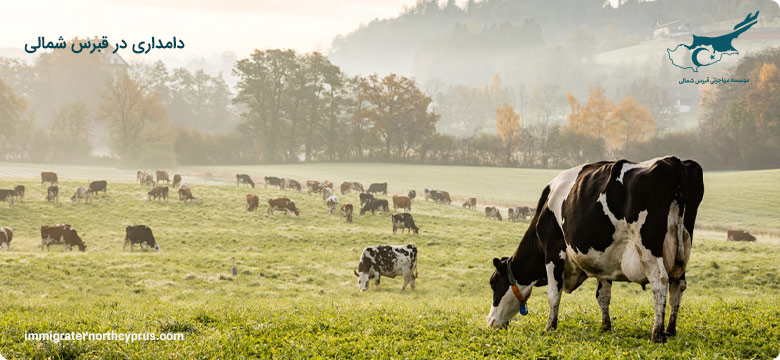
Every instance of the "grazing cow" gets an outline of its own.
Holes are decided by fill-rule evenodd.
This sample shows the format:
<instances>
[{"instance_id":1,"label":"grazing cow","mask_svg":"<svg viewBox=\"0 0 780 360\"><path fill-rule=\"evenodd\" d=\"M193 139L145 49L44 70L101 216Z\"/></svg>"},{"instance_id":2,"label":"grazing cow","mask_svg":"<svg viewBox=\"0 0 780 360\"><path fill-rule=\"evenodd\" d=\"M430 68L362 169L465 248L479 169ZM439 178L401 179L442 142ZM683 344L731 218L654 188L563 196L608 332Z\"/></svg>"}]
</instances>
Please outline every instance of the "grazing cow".
<instances>
[{"instance_id":1,"label":"grazing cow","mask_svg":"<svg viewBox=\"0 0 780 360\"><path fill-rule=\"evenodd\" d=\"M333 191L331 188L323 187L322 186L322 191L321 191L323 199L323 201L326 201L329 196L333 195Z\"/></svg>"},{"instance_id":2,"label":"grazing cow","mask_svg":"<svg viewBox=\"0 0 780 360\"><path fill-rule=\"evenodd\" d=\"M361 208L360 215L362 215L370 210L373 216L376 210L380 210L385 212L389 212L389 208L388 201L384 199L373 199L365 203L365 205Z\"/></svg>"},{"instance_id":3,"label":"grazing cow","mask_svg":"<svg viewBox=\"0 0 780 360\"><path fill-rule=\"evenodd\" d=\"M557 327L561 291L571 292L590 276L598 279L597 299L602 313L602 329L611 329L609 308L612 281L625 281L652 285L655 313L651 339L655 342L663 342L667 334L676 335L676 324L682 293L686 289L685 270L689 259L696 214L704 192L702 170L698 163L669 156L638 163L625 161L592 163L563 171L544 188L534 216L513 256L493 259L495 270L490 279L493 297L491 310L487 318L487 325L502 329L517 312L527 313L526 302L533 287L547 285L550 310L546 328L551 331ZM667 291L670 301L669 325L664 333L664 326Z\"/></svg>"},{"instance_id":4,"label":"grazing cow","mask_svg":"<svg viewBox=\"0 0 780 360\"><path fill-rule=\"evenodd\" d=\"M10 246L10 242L12 241L13 237L13 229L9 227L0 227L0 247L4 250L8 250Z\"/></svg>"},{"instance_id":5,"label":"grazing cow","mask_svg":"<svg viewBox=\"0 0 780 360\"><path fill-rule=\"evenodd\" d=\"M727 230L727 240L732 241L756 242L756 237L750 234L749 232L740 230Z\"/></svg>"},{"instance_id":6,"label":"grazing cow","mask_svg":"<svg viewBox=\"0 0 780 360\"><path fill-rule=\"evenodd\" d=\"M393 234L396 234L397 229L400 228L402 229L402 233L408 229L410 234L412 231L416 234L419 234L419 229L416 225L411 214L407 213L402 213L400 214L394 214L392 217L393 230Z\"/></svg>"},{"instance_id":7,"label":"grazing cow","mask_svg":"<svg viewBox=\"0 0 780 360\"><path fill-rule=\"evenodd\" d=\"M83 199L85 204L89 203L89 199L90 200L92 195L92 191L88 188L84 187L79 187L75 189L74 194L71 198L72 203L76 203Z\"/></svg>"},{"instance_id":8,"label":"grazing cow","mask_svg":"<svg viewBox=\"0 0 780 360\"><path fill-rule=\"evenodd\" d=\"M264 179L264 186L266 189L269 185L272 186L276 186L280 188L281 190L281 179L277 177L273 177L265 176Z\"/></svg>"},{"instance_id":9,"label":"grazing cow","mask_svg":"<svg viewBox=\"0 0 780 360\"><path fill-rule=\"evenodd\" d=\"M42 242L41 247L41 251L44 251L44 246L48 252L50 245L65 245L68 250L71 251L74 245L78 246L79 250L83 252L85 251L87 247L78 234L77 231L67 224L59 224L52 226L41 226L41 236Z\"/></svg>"},{"instance_id":10,"label":"grazing cow","mask_svg":"<svg viewBox=\"0 0 780 360\"><path fill-rule=\"evenodd\" d=\"M167 171L163 171L157 170L156 173L156 184L158 184L162 181L165 181L166 184L170 184L169 173L168 175Z\"/></svg>"},{"instance_id":11,"label":"grazing cow","mask_svg":"<svg viewBox=\"0 0 780 360\"><path fill-rule=\"evenodd\" d=\"M169 188L166 186L155 186L152 190L147 193L147 197L149 201L150 200L155 199L153 200L161 199L168 200Z\"/></svg>"},{"instance_id":12,"label":"grazing cow","mask_svg":"<svg viewBox=\"0 0 780 360\"><path fill-rule=\"evenodd\" d=\"M372 194L366 193L360 193L359 196L361 206L365 205L365 203L374 199L374 197Z\"/></svg>"},{"instance_id":13,"label":"grazing cow","mask_svg":"<svg viewBox=\"0 0 780 360\"><path fill-rule=\"evenodd\" d=\"M145 225L132 225L126 227L126 236L124 242L123 249L124 251L129 243L132 251L133 251L134 245L138 243L142 250L145 245L150 247L157 251L161 250L159 246L156 242L151 229Z\"/></svg>"},{"instance_id":14,"label":"grazing cow","mask_svg":"<svg viewBox=\"0 0 780 360\"><path fill-rule=\"evenodd\" d=\"M341 190L342 195L347 194L349 191L350 193L351 186L351 182L348 182L346 181L342 183L340 187L340 192Z\"/></svg>"},{"instance_id":15,"label":"grazing cow","mask_svg":"<svg viewBox=\"0 0 780 360\"><path fill-rule=\"evenodd\" d=\"M146 175L150 175L150 173L146 171L142 170L138 170L137 173L137 182L138 182L143 185L145 183Z\"/></svg>"},{"instance_id":16,"label":"grazing cow","mask_svg":"<svg viewBox=\"0 0 780 360\"><path fill-rule=\"evenodd\" d=\"M518 207L510 207L508 210L508 220L518 222L516 221L525 220L529 217L533 217L533 209L529 207L525 206Z\"/></svg>"},{"instance_id":17,"label":"grazing cow","mask_svg":"<svg viewBox=\"0 0 780 360\"><path fill-rule=\"evenodd\" d=\"M502 217L500 211L497 207L485 207L485 218L493 218L499 221L502 221Z\"/></svg>"},{"instance_id":18,"label":"grazing cow","mask_svg":"<svg viewBox=\"0 0 780 360\"><path fill-rule=\"evenodd\" d=\"M438 203L442 203L451 204L451 199L449 193L445 191L435 190L430 190L426 188L425 191L425 196L426 202L429 198Z\"/></svg>"},{"instance_id":19,"label":"grazing cow","mask_svg":"<svg viewBox=\"0 0 780 360\"><path fill-rule=\"evenodd\" d=\"M51 185L47 190L47 196L46 198L48 202L58 202L58 186L56 185Z\"/></svg>"},{"instance_id":20,"label":"grazing cow","mask_svg":"<svg viewBox=\"0 0 780 360\"><path fill-rule=\"evenodd\" d=\"M365 192L362 184L358 182L352 182L350 185L350 189L352 190L360 193Z\"/></svg>"},{"instance_id":21,"label":"grazing cow","mask_svg":"<svg viewBox=\"0 0 780 360\"><path fill-rule=\"evenodd\" d=\"M145 174L141 182L141 185L152 186L156 185L155 184L154 179L152 175L147 173L148 174Z\"/></svg>"},{"instance_id":22,"label":"grazing cow","mask_svg":"<svg viewBox=\"0 0 780 360\"><path fill-rule=\"evenodd\" d=\"M406 289L408 283L414 291L417 274L417 248L411 244L405 245L378 245L365 248L361 256L358 271L353 272L358 279L359 288L361 292L368 289L369 280L373 278L375 282L375 286L378 288L380 284L380 276L386 276L393 278L401 274L404 280L402 290Z\"/></svg>"},{"instance_id":23,"label":"grazing cow","mask_svg":"<svg viewBox=\"0 0 780 360\"><path fill-rule=\"evenodd\" d=\"M56 173L52 172L41 172L41 177L42 181L41 184L41 188L47 182L51 183L53 185L57 183L58 183L58 178Z\"/></svg>"},{"instance_id":24,"label":"grazing cow","mask_svg":"<svg viewBox=\"0 0 780 360\"><path fill-rule=\"evenodd\" d=\"M21 200L23 200L25 192L25 190L26 190L24 185L16 185L14 189L14 196L20 197L18 198Z\"/></svg>"},{"instance_id":25,"label":"grazing cow","mask_svg":"<svg viewBox=\"0 0 780 360\"><path fill-rule=\"evenodd\" d=\"M257 195L253 194L247 194L246 197L246 207L247 211L255 211L259 205L259 198Z\"/></svg>"},{"instance_id":26,"label":"grazing cow","mask_svg":"<svg viewBox=\"0 0 780 360\"><path fill-rule=\"evenodd\" d=\"M476 209L476 207L477 199L473 197L469 197L463 204L462 207L469 209Z\"/></svg>"},{"instance_id":27,"label":"grazing cow","mask_svg":"<svg viewBox=\"0 0 780 360\"><path fill-rule=\"evenodd\" d=\"M299 216L300 211L296 206L294 202L288 198L272 198L268 200L269 205L267 213L272 216L274 211L284 211L285 215L289 215L290 211L294 212L296 216Z\"/></svg>"},{"instance_id":28,"label":"grazing cow","mask_svg":"<svg viewBox=\"0 0 780 360\"><path fill-rule=\"evenodd\" d=\"M307 180L306 185L307 183L307 185L308 194L316 193L320 192L322 188L320 183L318 182L320 181Z\"/></svg>"},{"instance_id":29,"label":"grazing cow","mask_svg":"<svg viewBox=\"0 0 780 360\"><path fill-rule=\"evenodd\" d=\"M190 201L191 203L195 199L192 194L191 190L189 186L181 186L178 191L179 200L185 202Z\"/></svg>"},{"instance_id":30,"label":"grazing cow","mask_svg":"<svg viewBox=\"0 0 780 360\"><path fill-rule=\"evenodd\" d=\"M283 189L292 189L301 192L301 184L297 181L293 179L283 179L285 180L283 184Z\"/></svg>"},{"instance_id":31,"label":"grazing cow","mask_svg":"<svg viewBox=\"0 0 780 360\"><path fill-rule=\"evenodd\" d=\"M172 187L175 188L179 186L181 184L182 178L180 174L175 174L173 177L172 183Z\"/></svg>"},{"instance_id":32,"label":"grazing cow","mask_svg":"<svg viewBox=\"0 0 780 360\"><path fill-rule=\"evenodd\" d=\"M415 190L411 190L408 192L408 196L410 200L414 200L416 197L416 192Z\"/></svg>"},{"instance_id":33,"label":"grazing cow","mask_svg":"<svg viewBox=\"0 0 780 360\"><path fill-rule=\"evenodd\" d=\"M338 198L334 195L333 195L328 198L326 202L329 214L332 214L338 204Z\"/></svg>"},{"instance_id":34,"label":"grazing cow","mask_svg":"<svg viewBox=\"0 0 780 360\"><path fill-rule=\"evenodd\" d=\"M350 203L346 203L342 205L340 218L345 218L347 223L352 223L353 205Z\"/></svg>"},{"instance_id":35,"label":"grazing cow","mask_svg":"<svg viewBox=\"0 0 780 360\"><path fill-rule=\"evenodd\" d=\"M367 191L367 193L376 194L382 191L383 195L387 195L387 184L386 182L384 183L371 183Z\"/></svg>"},{"instance_id":36,"label":"grazing cow","mask_svg":"<svg viewBox=\"0 0 780 360\"><path fill-rule=\"evenodd\" d=\"M236 178L237 188L241 184L245 184L250 186L255 189L255 184L251 178L248 174L238 174L237 173Z\"/></svg>"},{"instance_id":37,"label":"grazing cow","mask_svg":"<svg viewBox=\"0 0 780 360\"><path fill-rule=\"evenodd\" d=\"M403 196L395 195L392 198L393 202L393 206L394 210L398 208L402 208L406 212L410 212L411 210L411 201L407 196Z\"/></svg>"},{"instance_id":38,"label":"grazing cow","mask_svg":"<svg viewBox=\"0 0 780 360\"><path fill-rule=\"evenodd\" d=\"M14 207L14 198L15 192L14 190L6 189L0 189L0 201L4 201L8 202L10 207Z\"/></svg>"},{"instance_id":39,"label":"grazing cow","mask_svg":"<svg viewBox=\"0 0 780 360\"><path fill-rule=\"evenodd\" d=\"M102 191L103 191L105 196L107 193L107 181L103 180L99 180L97 181L93 181L89 184L89 188L93 194L94 192L97 197L97 192Z\"/></svg>"},{"instance_id":40,"label":"grazing cow","mask_svg":"<svg viewBox=\"0 0 780 360\"><path fill-rule=\"evenodd\" d=\"M326 180L322 182L321 187L326 188L330 188L332 191L334 186L332 182L328 180Z\"/></svg>"}]
</instances>

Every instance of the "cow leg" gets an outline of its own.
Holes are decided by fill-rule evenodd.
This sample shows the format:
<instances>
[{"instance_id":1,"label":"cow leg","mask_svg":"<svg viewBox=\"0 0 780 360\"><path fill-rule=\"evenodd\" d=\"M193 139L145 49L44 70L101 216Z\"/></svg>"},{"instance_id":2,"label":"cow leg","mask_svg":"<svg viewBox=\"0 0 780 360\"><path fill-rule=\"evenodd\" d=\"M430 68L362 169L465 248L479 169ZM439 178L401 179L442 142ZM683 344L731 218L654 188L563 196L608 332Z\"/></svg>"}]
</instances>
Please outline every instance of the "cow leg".
<instances>
[{"instance_id":1,"label":"cow leg","mask_svg":"<svg viewBox=\"0 0 780 360\"><path fill-rule=\"evenodd\" d=\"M676 322L681 301L682 295L687 287L687 283L683 276L681 279L672 280L669 284L669 293L670 311L669 321L666 332L670 336L676 336Z\"/></svg>"},{"instance_id":2,"label":"cow leg","mask_svg":"<svg viewBox=\"0 0 780 360\"><path fill-rule=\"evenodd\" d=\"M611 297L611 291L612 281L608 280L603 280L599 279L596 295L597 300L602 312L602 320L601 327L602 331L607 331L611 329L611 320L609 314L609 308Z\"/></svg>"},{"instance_id":3,"label":"cow leg","mask_svg":"<svg viewBox=\"0 0 780 360\"><path fill-rule=\"evenodd\" d=\"M641 260L646 275L652 287L655 309L655 315L653 328L651 338L652 342L665 342L666 340L664 329L665 313L666 299L668 287L668 276L665 269L662 257L655 257L649 254Z\"/></svg>"},{"instance_id":4,"label":"cow leg","mask_svg":"<svg viewBox=\"0 0 780 360\"><path fill-rule=\"evenodd\" d=\"M553 330L557 328L559 306L561 298L563 279L563 260L558 261L549 261L546 266L548 279L553 279L548 281L548 301L550 310L546 327L546 331Z\"/></svg>"},{"instance_id":5,"label":"cow leg","mask_svg":"<svg viewBox=\"0 0 780 360\"><path fill-rule=\"evenodd\" d=\"M128 241L126 238L123 245L123 251L126 250L126 247L128 243Z\"/></svg>"},{"instance_id":6,"label":"cow leg","mask_svg":"<svg viewBox=\"0 0 780 360\"><path fill-rule=\"evenodd\" d=\"M411 272L407 270L403 274L403 282L402 291L406 291L405 290L410 281L411 273Z\"/></svg>"},{"instance_id":7,"label":"cow leg","mask_svg":"<svg viewBox=\"0 0 780 360\"><path fill-rule=\"evenodd\" d=\"M381 277L378 273L375 277L375 287L376 285L377 289L379 289L380 283L380 277Z\"/></svg>"}]
</instances>

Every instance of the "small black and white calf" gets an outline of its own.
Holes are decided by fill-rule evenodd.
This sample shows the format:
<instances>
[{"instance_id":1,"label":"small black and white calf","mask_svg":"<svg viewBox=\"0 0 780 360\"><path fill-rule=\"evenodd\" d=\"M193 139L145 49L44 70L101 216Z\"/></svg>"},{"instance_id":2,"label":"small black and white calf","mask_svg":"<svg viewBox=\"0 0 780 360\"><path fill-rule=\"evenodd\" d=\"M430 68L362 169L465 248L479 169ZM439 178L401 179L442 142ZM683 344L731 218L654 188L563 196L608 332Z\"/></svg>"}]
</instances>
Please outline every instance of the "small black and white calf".
<instances>
[{"instance_id":1,"label":"small black and white calf","mask_svg":"<svg viewBox=\"0 0 780 360\"><path fill-rule=\"evenodd\" d=\"M495 270L490 279L493 295L492 306L487 319L488 327L503 328L524 307L533 287L547 285L550 311L546 328L551 331L557 327L561 291L572 292L591 276L599 280L596 297L602 313L602 329L611 329L609 310L612 281L618 281L651 284L655 308L655 316L651 339L659 343L676 334L676 322L683 292L686 288L685 271L689 259L696 214L705 190L700 164L670 156L638 163L626 161L592 163L567 170L555 177L543 191L533 218L512 257L493 258ZM665 311L667 291L671 307L668 326L664 332Z\"/></svg>"},{"instance_id":2,"label":"small black and white calf","mask_svg":"<svg viewBox=\"0 0 780 360\"><path fill-rule=\"evenodd\" d=\"M393 278L401 274L404 280L402 290L406 289L408 283L414 291L417 274L417 248L411 244L404 245L378 245L365 248L361 256L358 271L354 273L358 280L359 287L360 291L367 291L370 279L374 279L377 289L380 284L380 276L386 276Z\"/></svg>"}]
</instances>

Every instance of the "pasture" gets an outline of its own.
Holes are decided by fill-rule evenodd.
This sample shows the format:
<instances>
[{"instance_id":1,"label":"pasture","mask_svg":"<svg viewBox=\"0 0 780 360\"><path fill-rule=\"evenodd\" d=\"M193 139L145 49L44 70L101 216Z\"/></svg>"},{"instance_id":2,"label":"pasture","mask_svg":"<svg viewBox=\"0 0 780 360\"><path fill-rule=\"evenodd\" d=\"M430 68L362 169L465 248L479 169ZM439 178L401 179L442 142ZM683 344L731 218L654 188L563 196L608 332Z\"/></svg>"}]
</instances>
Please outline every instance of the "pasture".
<instances>
[{"instance_id":1,"label":"pasture","mask_svg":"<svg viewBox=\"0 0 780 360\"><path fill-rule=\"evenodd\" d=\"M487 329L485 322L492 296L487 281L492 271L491 258L511 255L528 223L486 221L482 212L462 209L458 200L449 206L416 200L411 210L420 229L420 235L392 234L389 215L355 215L352 225L328 214L320 196L275 189L235 188L234 173L247 172L259 182L263 175L322 180L388 181L391 193L427 187L448 190L458 199L471 195L503 205L534 205L544 184L558 172L554 170L494 169L376 164L294 165L177 169L192 186L195 203L183 204L174 195L167 201L146 201L147 188L132 183L135 171L98 168L14 165L0 167L0 189L23 183L27 188L25 199L11 208L0 202L0 225L14 227L15 235L9 252L0 252L0 287L4 296L0 306L0 353L7 358L151 358L388 358L775 358L780 350L780 247L772 243L726 243L720 233L696 232L676 337L663 344L651 344L652 294L637 285L618 283L612 288L613 331L599 332L600 314L595 298L595 281L588 279L581 289L562 297L558 331L544 333L547 314L546 288L537 288L529 303L530 315L513 320L506 332ZM699 225L716 230L732 224L766 234L778 234L780 170L759 172L705 173L705 198L700 208ZM359 293L353 271L365 246L380 244L414 243L419 249L417 290L401 292L401 280L382 278L382 289ZM24 341L24 332L182 332L186 340L130 343L77 341L56 343ZM62 246L53 246L50 253L40 251L40 225L72 223L88 246L86 253L64 251ZM122 250L125 225L146 224L153 229L162 252ZM99 195L90 205L69 203L74 187L86 185L86 179L109 178L108 196ZM60 173L60 204L46 204L37 173L44 169ZM302 216L266 215L267 198L286 195L297 202ZM257 212L246 212L243 197L250 192L258 194L262 200ZM356 194L339 196L340 202L359 203ZM236 257L238 276L229 275L232 256Z\"/></svg>"}]
</instances>

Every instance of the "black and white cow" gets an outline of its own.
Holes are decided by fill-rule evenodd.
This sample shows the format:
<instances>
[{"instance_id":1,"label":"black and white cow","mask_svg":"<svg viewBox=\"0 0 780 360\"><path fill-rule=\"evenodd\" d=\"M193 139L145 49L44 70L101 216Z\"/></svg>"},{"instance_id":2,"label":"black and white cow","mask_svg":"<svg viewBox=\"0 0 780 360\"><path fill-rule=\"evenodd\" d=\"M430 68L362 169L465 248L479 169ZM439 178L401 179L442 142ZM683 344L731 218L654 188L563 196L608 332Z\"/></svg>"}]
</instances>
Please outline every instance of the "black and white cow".
<instances>
[{"instance_id":1,"label":"black and white cow","mask_svg":"<svg viewBox=\"0 0 780 360\"><path fill-rule=\"evenodd\" d=\"M132 251L135 244L139 244L142 250L145 244L157 251L161 250L158 244L157 244L152 232L151 228L145 225L131 225L126 227L126 235L123 247L123 251L129 243Z\"/></svg>"},{"instance_id":2,"label":"black and white cow","mask_svg":"<svg viewBox=\"0 0 780 360\"><path fill-rule=\"evenodd\" d=\"M367 193L360 193L359 196L361 206L365 205L368 202L374 199L375 197L374 198L373 194Z\"/></svg>"},{"instance_id":3,"label":"black and white cow","mask_svg":"<svg viewBox=\"0 0 780 360\"><path fill-rule=\"evenodd\" d=\"M387 199L373 199L367 202L363 206L360 211L360 215L362 215L369 211L374 215L376 211L380 211L389 212L389 207Z\"/></svg>"},{"instance_id":4,"label":"black and white cow","mask_svg":"<svg viewBox=\"0 0 780 360\"><path fill-rule=\"evenodd\" d=\"M401 229L403 233L406 229L410 233L418 234L420 229L416 225L411 214L407 213L401 213L392 215L391 219L393 227L393 234L396 234L397 229Z\"/></svg>"},{"instance_id":5,"label":"black and white cow","mask_svg":"<svg viewBox=\"0 0 780 360\"><path fill-rule=\"evenodd\" d=\"M602 329L611 329L609 308L612 281L624 281L652 285L655 308L655 319L651 339L656 342L664 342L666 335L676 335L676 322L682 294L686 288L685 271L689 259L696 214L704 192L702 170L698 163L690 160L682 161L675 157L665 157L634 164L625 160L587 164L564 171L554 178L543 191L529 226L513 255L509 258L493 259L495 270L490 279L493 295L492 306L487 319L488 326L503 328L519 312L524 315L527 311L526 303L534 286L548 286L549 315L546 329L551 330L557 327L561 291L572 292L591 276L598 279L597 299L602 312ZM671 307L668 328L663 333L667 290Z\"/></svg>"},{"instance_id":6,"label":"black and white cow","mask_svg":"<svg viewBox=\"0 0 780 360\"><path fill-rule=\"evenodd\" d=\"M401 274L404 280L402 290L406 289L408 283L414 291L417 274L417 248L411 244L404 245L378 245L365 248L361 256L358 271L354 273L358 280L360 292L368 289L369 280L373 278L375 282L375 286L378 288L380 284L380 276L386 276L393 278Z\"/></svg>"}]
</instances>

